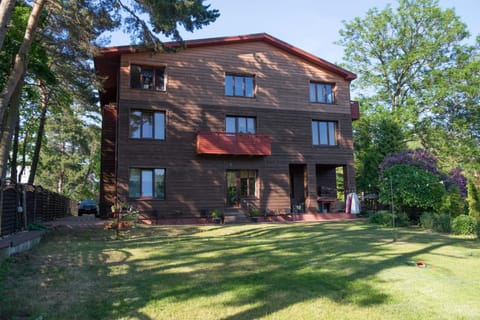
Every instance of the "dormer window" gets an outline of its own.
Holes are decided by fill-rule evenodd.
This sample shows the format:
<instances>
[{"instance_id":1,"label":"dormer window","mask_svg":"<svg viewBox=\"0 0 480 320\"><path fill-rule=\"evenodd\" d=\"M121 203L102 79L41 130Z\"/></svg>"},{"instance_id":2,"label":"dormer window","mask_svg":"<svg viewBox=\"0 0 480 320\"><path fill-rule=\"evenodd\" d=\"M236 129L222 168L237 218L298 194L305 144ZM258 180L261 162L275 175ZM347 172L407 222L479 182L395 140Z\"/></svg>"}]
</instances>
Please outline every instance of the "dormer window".
<instances>
[{"instance_id":1,"label":"dormer window","mask_svg":"<svg viewBox=\"0 0 480 320\"><path fill-rule=\"evenodd\" d=\"M333 104L335 103L334 94L334 84L328 83L314 82L310 82L310 102L315 103Z\"/></svg>"},{"instance_id":2,"label":"dormer window","mask_svg":"<svg viewBox=\"0 0 480 320\"><path fill-rule=\"evenodd\" d=\"M255 86L254 75L245 75L225 74L225 96L249 97L253 98L254 96Z\"/></svg>"},{"instance_id":3,"label":"dormer window","mask_svg":"<svg viewBox=\"0 0 480 320\"><path fill-rule=\"evenodd\" d=\"M131 88L147 90L151 90L164 91L166 87L165 67L158 67L144 66L132 64L130 67L130 84Z\"/></svg>"}]
</instances>

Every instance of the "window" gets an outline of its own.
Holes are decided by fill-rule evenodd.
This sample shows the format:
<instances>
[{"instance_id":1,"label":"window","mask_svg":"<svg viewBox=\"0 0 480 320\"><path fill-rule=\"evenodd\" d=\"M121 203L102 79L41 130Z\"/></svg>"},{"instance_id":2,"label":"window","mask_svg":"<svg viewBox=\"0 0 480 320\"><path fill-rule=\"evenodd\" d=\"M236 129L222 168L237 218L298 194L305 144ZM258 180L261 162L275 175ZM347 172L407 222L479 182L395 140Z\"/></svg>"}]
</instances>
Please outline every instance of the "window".
<instances>
[{"instance_id":1,"label":"window","mask_svg":"<svg viewBox=\"0 0 480 320\"><path fill-rule=\"evenodd\" d=\"M130 130L130 138L141 139L148 139L165 140L165 113L163 112L142 111L138 110L133 110L130 114L129 124Z\"/></svg>"},{"instance_id":2,"label":"window","mask_svg":"<svg viewBox=\"0 0 480 320\"><path fill-rule=\"evenodd\" d=\"M253 97L254 97L254 77L246 75L238 75L226 74L225 79L225 95L228 96Z\"/></svg>"},{"instance_id":3,"label":"window","mask_svg":"<svg viewBox=\"0 0 480 320\"><path fill-rule=\"evenodd\" d=\"M256 170L240 170L240 196L243 197L255 197L256 193Z\"/></svg>"},{"instance_id":4,"label":"window","mask_svg":"<svg viewBox=\"0 0 480 320\"><path fill-rule=\"evenodd\" d=\"M334 104L334 85L332 84L322 83L310 82L310 102L318 103L333 104Z\"/></svg>"},{"instance_id":5,"label":"window","mask_svg":"<svg viewBox=\"0 0 480 320\"><path fill-rule=\"evenodd\" d=\"M129 187L129 198L151 198L155 199L164 200L165 198L165 169L161 168L154 169L150 169L130 168Z\"/></svg>"},{"instance_id":6,"label":"window","mask_svg":"<svg viewBox=\"0 0 480 320\"><path fill-rule=\"evenodd\" d=\"M312 141L313 145L333 146L337 145L336 136L336 129L337 125L336 122L328 121L312 121Z\"/></svg>"},{"instance_id":7,"label":"window","mask_svg":"<svg viewBox=\"0 0 480 320\"><path fill-rule=\"evenodd\" d=\"M249 133L254 134L255 132L255 118L251 117L243 117L231 116L227 116L226 119L226 132L229 133Z\"/></svg>"},{"instance_id":8,"label":"window","mask_svg":"<svg viewBox=\"0 0 480 320\"><path fill-rule=\"evenodd\" d=\"M163 91L166 88L165 83L165 67L151 67L136 65L131 64L130 69L130 82L131 88L141 89L148 90L159 90Z\"/></svg>"}]
</instances>

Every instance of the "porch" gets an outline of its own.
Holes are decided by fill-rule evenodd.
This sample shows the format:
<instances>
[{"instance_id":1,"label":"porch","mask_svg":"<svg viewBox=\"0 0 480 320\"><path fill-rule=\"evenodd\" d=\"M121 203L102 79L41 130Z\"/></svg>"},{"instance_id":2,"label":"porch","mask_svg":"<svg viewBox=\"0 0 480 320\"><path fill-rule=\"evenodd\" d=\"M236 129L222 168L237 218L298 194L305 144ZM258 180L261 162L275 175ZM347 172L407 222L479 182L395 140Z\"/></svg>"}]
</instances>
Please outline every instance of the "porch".
<instances>
[{"instance_id":1,"label":"porch","mask_svg":"<svg viewBox=\"0 0 480 320\"><path fill-rule=\"evenodd\" d=\"M346 195L354 189L353 174L353 169L347 165L334 165L318 164L306 166L308 164L289 164L290 184L290 195L291 205L290 212L294 214L302 213L315 214L336 214L345 213L345 203Z\"/></svg>"}]
</instances>

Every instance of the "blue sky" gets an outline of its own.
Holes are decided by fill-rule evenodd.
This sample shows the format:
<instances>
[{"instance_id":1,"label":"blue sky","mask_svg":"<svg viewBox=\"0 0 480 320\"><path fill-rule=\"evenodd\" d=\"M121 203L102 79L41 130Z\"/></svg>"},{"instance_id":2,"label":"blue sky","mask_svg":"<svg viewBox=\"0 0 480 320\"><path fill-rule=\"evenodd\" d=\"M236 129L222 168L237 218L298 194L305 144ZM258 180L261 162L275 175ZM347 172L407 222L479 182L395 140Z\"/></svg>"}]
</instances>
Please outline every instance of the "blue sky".
<instances>
[{"instance_id":1,"label":"blue sky","mask_svg":"<svg viewBox=\"0 0 480 320\"><path fill-rule=\"evenodd\" d=\"M214 23L192 33L182 31L182 36L185 40L239 35L265 32L284 41L333 63L337 63L342 60L343 48L333 43L340 38L339 31L343 26L342 21L350 21L356 17L364 17L368 9L375 7L382 9L389 3L395 4L397 1L387 0L306 0L284 1L280 0L206 0L204 4L211 4L211 7L219 10L221 15ZM471 34L471 42L480 32L480 0L439 0L440 6L444 8L455 8L456 13L467 26ZM129 36L117 34L112 39L111 46L125 45L130 44Z\"/></svg>"}]
</instances>

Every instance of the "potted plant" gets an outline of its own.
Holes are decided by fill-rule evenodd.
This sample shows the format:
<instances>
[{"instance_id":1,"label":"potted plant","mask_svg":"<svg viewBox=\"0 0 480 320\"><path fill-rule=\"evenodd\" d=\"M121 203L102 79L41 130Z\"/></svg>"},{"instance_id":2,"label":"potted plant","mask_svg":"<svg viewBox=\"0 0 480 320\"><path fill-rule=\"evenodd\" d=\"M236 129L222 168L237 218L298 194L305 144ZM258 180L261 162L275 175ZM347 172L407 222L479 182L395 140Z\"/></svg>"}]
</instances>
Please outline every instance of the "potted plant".
<instances>
[{"instance_id":1,"label":"potted plant","mask_svg":"<svg viewBox=\"0 0 480 320\"><path fill-rule=\"evenodd\" d=\"M214 209L211 213L212 220L216 223L220 223L221 219L221 215L222 215L220 210L218 209Z\"/></svg>"},{"instance_id":2,"label":"potted plant","mask_svg":"<svg viewBox=\"0 0 480 320\"><path fill-rule=\"evenodd\" d=\"M258 217L260 213L260 210L257 208L252 208L249 213L250 213L251 219L252 221L256 222L258 221Z\"/></svg>"}]
</instances>

